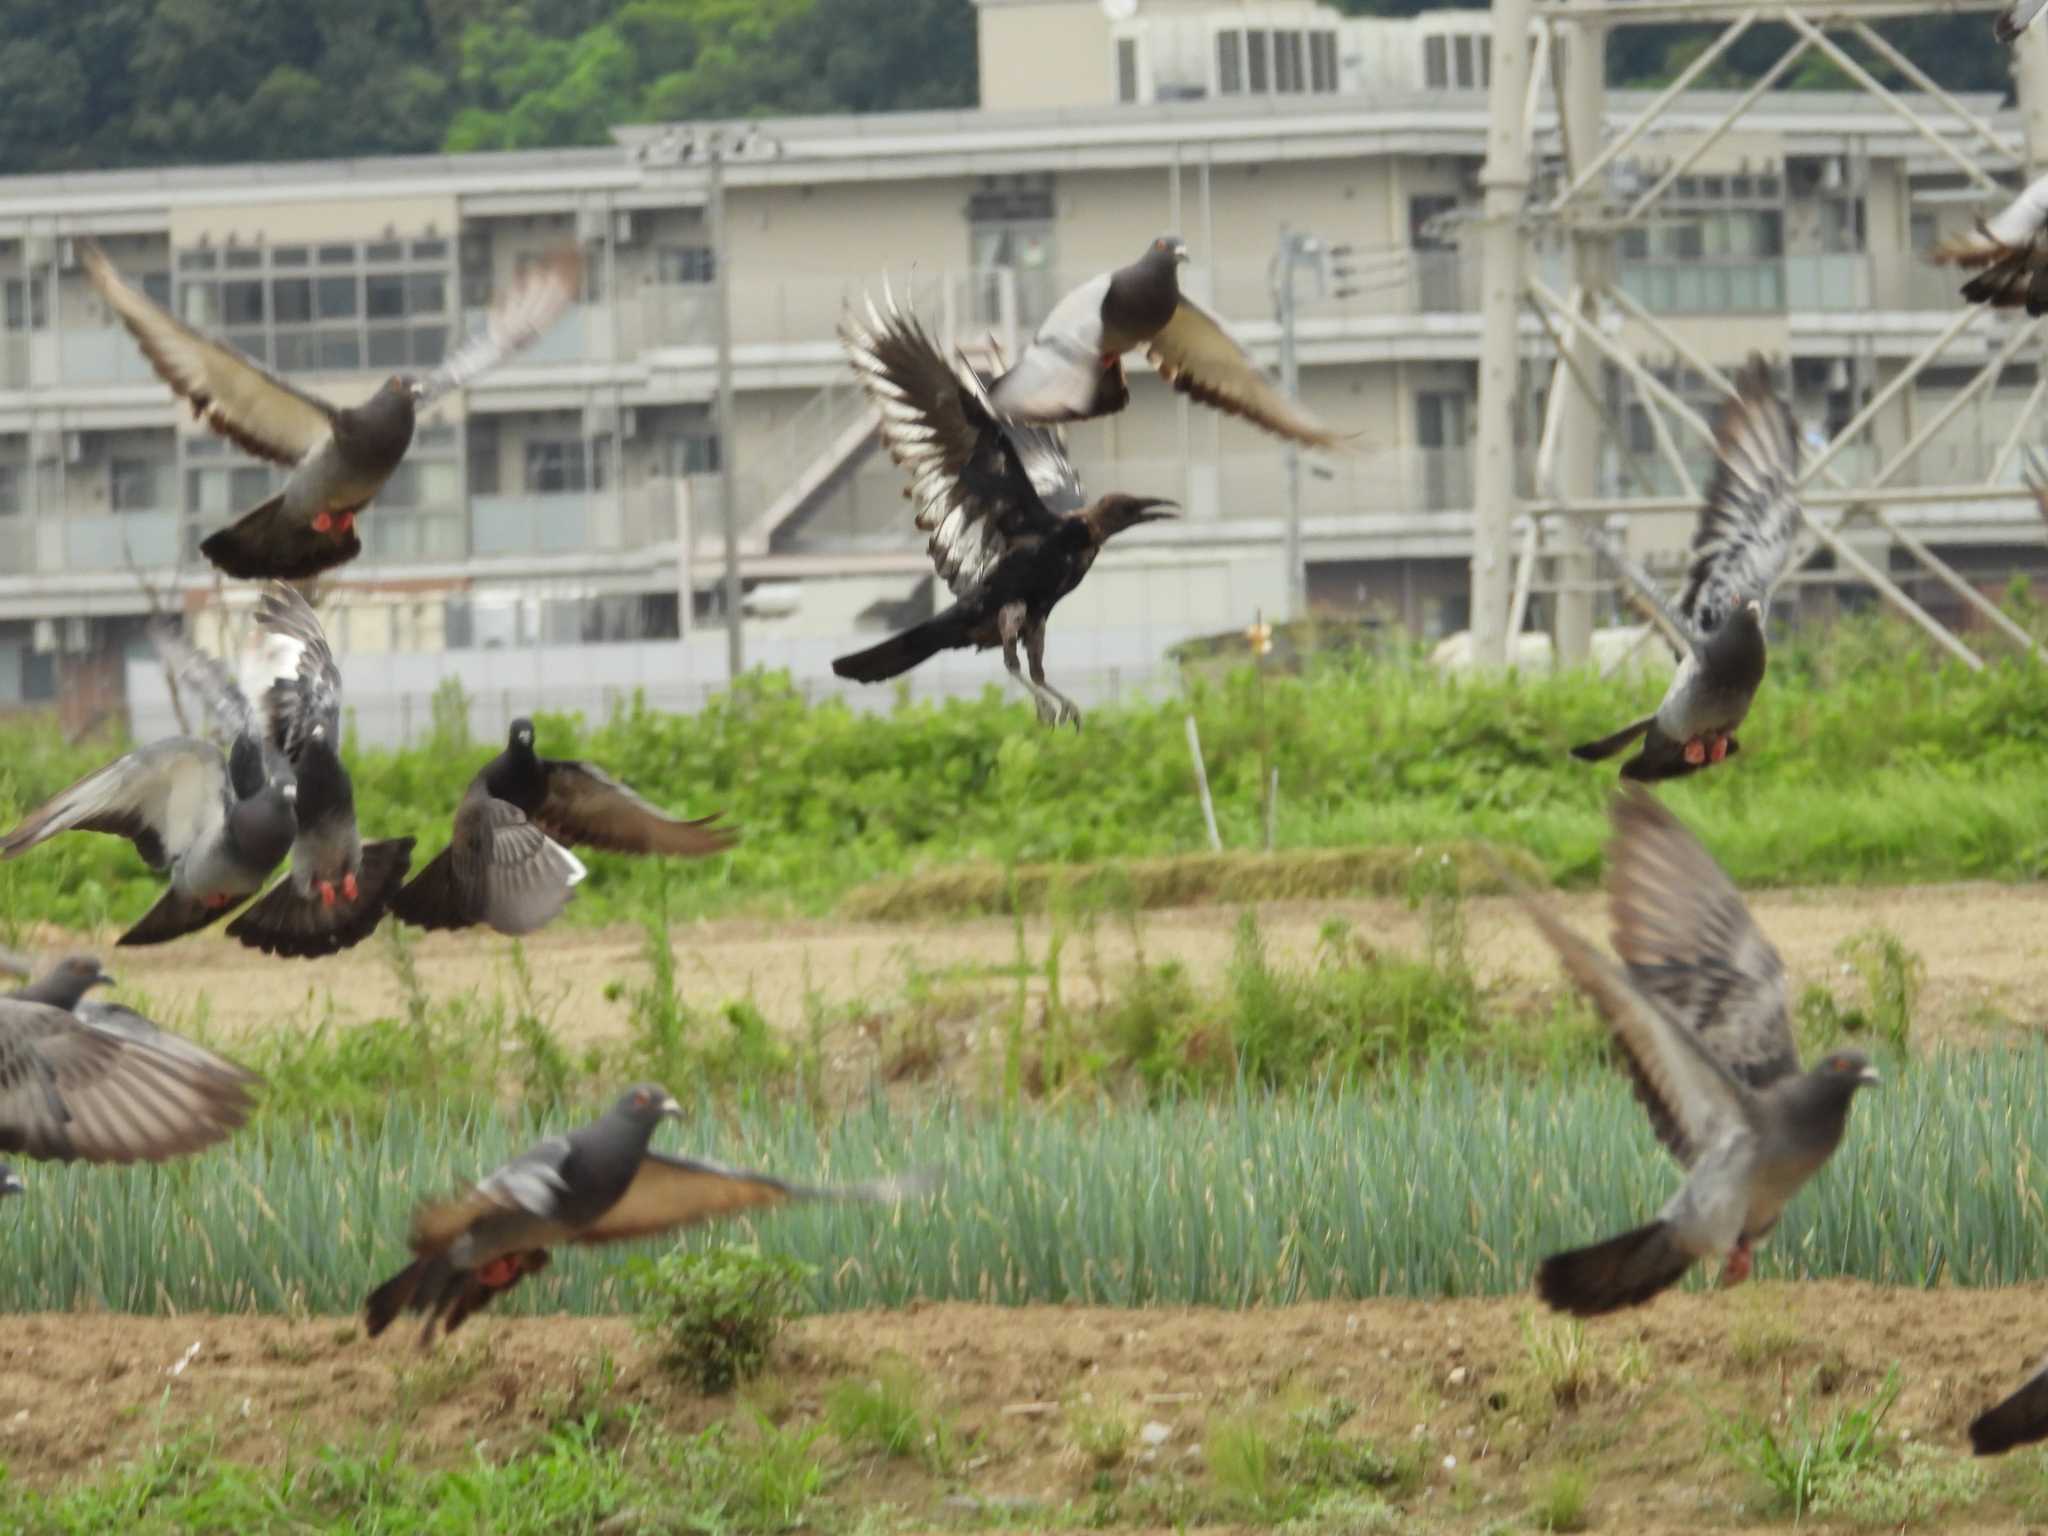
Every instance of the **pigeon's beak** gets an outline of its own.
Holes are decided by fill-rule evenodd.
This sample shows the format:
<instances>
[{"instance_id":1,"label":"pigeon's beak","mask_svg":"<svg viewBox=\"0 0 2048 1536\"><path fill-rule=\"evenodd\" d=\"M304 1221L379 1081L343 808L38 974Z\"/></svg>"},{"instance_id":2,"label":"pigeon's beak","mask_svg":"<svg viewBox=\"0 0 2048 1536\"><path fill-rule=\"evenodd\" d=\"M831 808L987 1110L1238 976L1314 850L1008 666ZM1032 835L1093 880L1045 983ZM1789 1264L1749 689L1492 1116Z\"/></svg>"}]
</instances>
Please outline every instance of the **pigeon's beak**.
<instances>
[{"instance_id":1,"label":"pigeon's beak","mask_svg":"<svg viewBox=\"0 0 2048 1536\"><path fill-rule=\"evenodd\" d=\"M1882 1076L1874 1066L1865 1065L1859 1074L1857 1080L1859 1084L1870 1085L1882 1084Z\"/></svg>"},{"instance_id":2,"label":"pigeon's beak","mask_svg":"<svg viewBox=\"0 0 2048 1536\"><path fill-rule=\"evenodd\" d=\"M682 1106L672 1095L665 1095L658 1113L661 1117L681 1119L683 1113Z\"/></svg>"},{"instance_id":3,"label":"pigeon's beak","mask_svg":"<svg viewBox=\"0 0 2048 1536\"><path fill-rule=\"evenodd\" d=\"M1186 264L1191 259L1185 241L1175 241L1173 248L1173 254L1176 264Z\"/></svg>"},{"instance_id":4,"label":"pigeon's beak","mask_svg":"<svg viewBox=\"0 0 2048 1536\"><path fill-rule=\"evenodd\" d=\"M100 970L88 985L88 990L92 987L106 986L110 987L117 985L117 979L113 974Z\"/></svg>"}]
</instances>

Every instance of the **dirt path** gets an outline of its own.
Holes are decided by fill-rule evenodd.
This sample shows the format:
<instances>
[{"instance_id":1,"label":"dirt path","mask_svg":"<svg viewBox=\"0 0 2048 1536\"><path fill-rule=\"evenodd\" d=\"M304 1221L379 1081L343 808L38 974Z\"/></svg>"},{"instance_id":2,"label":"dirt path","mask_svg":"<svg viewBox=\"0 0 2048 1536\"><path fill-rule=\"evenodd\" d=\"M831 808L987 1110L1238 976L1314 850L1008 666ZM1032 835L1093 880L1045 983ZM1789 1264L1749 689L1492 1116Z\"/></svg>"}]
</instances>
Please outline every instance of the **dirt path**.
<instances>
[{"instance_id":1,"label":"dirt path","mask_svg":"<svg viewBox=\"0 0 2048 1536\"><path fill-rule=\"evenodd\" d=\"M1928 980L1915 1033L1922 1040L1980 1036L1991 1012L2031 1029L2048 1025L2048 887L1980 884L1765 892L1751 899L1759 921L1784 953L1796 990L1817 979L1840 984L1843 968L1835 952L1845 939L1875 925L1891 929L1925 960ZM672 931L680 981L688 1000L707 1009L746 996L780 1029L801 1030L810 1004L883 1006L900 997L909 976L982 975L1016 963L1019 937L1010 921L979 919L927 926L809 921L715 921L680 925ZM275 961L209 934L160 948L112 953L108 962L125 984L171 1017L190 1018L199 1010L227 1037L332 1013L343 1022L401 1013L401 992L381 935L346 955L315 962ZM542 996L558 1002L555 1027L574 1041L614 1036L626 1028L626 1005L605 997L606 988L645 979L642 935L634 929L589 930L564 927L528 939L525 950ZM1069 1002L1084 1003L1092 996L1091 969L1114 979L1141 949L1149 961L1178 960L1201 982L1213 982L1228 964L1239 909L1208 907L1146 913L1133 930L1105 919L1090 933L1068 935L1060 972ZM1397 900L1271 904L1257 914L1272 953L1302 962L1312 959L1323 924L1340 920L1376 946L1420 950L1422 921ZM509 940L480 932L420 938L416 950L419 975L432 997L513 995ZM1556 986L1555 965L1513 903L1497 898L1471 901L1466 911L1471 953L1482 976L1530 986ZM1569 916L1590 932L1605 930L1602 897L1579 893L1560 898ZM1052 930L1043 918L1024 924L1026 955L1041 971Z\"/></svg>"},{"instance_id":2,"label":"dirt path","mask_svg":"<svg viewBox=\"0 0 2048 1536\"><path fill-rule=\"evenodd\" d=\"M824 1497L849 1512L886 1497L906 1528L961 1515L960 1500L988 1500L1026 1527L1119 1490L1117 1530L1139 1527L1151 1493L1176 1485L1218 1506L1205 1443L1221 1422L1258 1423L1284 1444L1290 1415L1350 1404L1340 1435L1368 1439L1414 1478L1394 1499L1404 1533L1524 1528L1529 1499L1567 1464L1587 1474L1592 1529L1649 1534L1787 1527L1789 1516L1764 1521L1759 1484L1716 1445L1715 1423L1754 1413L1786 1435L1871 1399L1897 1362L1904 1385L1884 1429L1923 1443L1970 1497L1925 1527L1946 1532L2015 1530L2044 1497L2038 1456L1975 1464L1961 1459L1963 1425L2020 1379L2048 1332L2048 1296L2040 1290L1926 1293L1831 1283L1759 1285L1736 1293L1678 1294L1575 1335L1529 1313L1526 1300L1326 1303L1255 1312L946 1306L806 1320L793 1329L755 1400L784 1425L819 1421L832 1385L901 1356L929 1426L943 1424L961 1453L937 1470L821 1441L818 1453L838 1469ZM664 1378L623 1320L503 1319L485 1314L452 1344L423 1356L407 1334L366 1343L351 1321L53 1315L0 1318L0 1459L23 1485L45 1489L107 1474L166 1440L210 1432L212 1455L267 1466L327 1442L369 1454L394 1437L403 1456L430 1464L515 1453L556 1420L586 1411L607 1360L617 1367L607 1401L640 1404L663 1428L685 1433L733 1410ZM1100 1467L1078 1450L1077 1413L1124 1424L1129 1436L1121 1459Z\"/></svg>"}]
</instances>

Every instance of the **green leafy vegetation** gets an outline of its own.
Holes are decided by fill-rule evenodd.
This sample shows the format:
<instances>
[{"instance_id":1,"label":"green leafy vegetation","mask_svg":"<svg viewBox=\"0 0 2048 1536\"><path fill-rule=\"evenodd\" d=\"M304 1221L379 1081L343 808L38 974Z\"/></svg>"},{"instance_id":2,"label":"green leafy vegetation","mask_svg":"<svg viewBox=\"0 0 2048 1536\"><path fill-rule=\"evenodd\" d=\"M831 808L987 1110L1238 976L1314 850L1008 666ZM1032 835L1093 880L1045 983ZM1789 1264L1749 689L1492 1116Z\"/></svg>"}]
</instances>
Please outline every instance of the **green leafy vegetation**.
<instances>
[{"instance_id":1,"label":"green leafy vegetation","mask_svg":"<svg viewBox=\"0 0 2048 1536\"><path fill-rule=\"evenodd\" d=\"M1137 702L1092 715L1085 736L1034 729L1024 706L992 685L982 697L863 715L834 702L809 706L785 676L754 676L692 718L632 708L601 724L543 716L539 744L550 753L591 756L662 803L693 814L723 807L744 835L732 853L688 865L596 853L565 921L682 919L719 911L825 912L865 883L981 870L976 888L898 906L905 917L1060 902L1037 866L1061 865L1094 882L1085 898L1113 911L1167 900L1404 891L1444 854L1470 889L1477 841L1500 845L1561 882L1587 883L1599 873L1612 774L1569 759L1567 747L1642 712L1660 692L1656 679L1444 679L1415 657L1313 660L1302 675L1191 680L1187 697ZM2048 694L2033 663L2001 662L1976 673L1934 658L1897 626L1869 619L1777 647L1736 768L1697 776L1665 791L1677 812L1707 830L1710 848L1742 885L2035 877L2048 867ZM155 884L125 843L74 833L0 865L0 914L95 929L134 920L154 898ZM441 742L409 751L354 753L359 816L378 836L417 835L422 861L445 843L449 812L493 743L456 751ZM48 727L0 727L0 818L8 821L106 759L118 742L65 747ZM1287 859L1251 888L1220 878L1230 867L1206 854L1181 721L1197 714L1224 843L1240 851L1263 843L1266 758L1282 767L1276 843ZM890 914L888 891L862 893L862 912ZM1120 876L1116 867L1147 860L1175 863Z\"/></svg>"},{"instance_id":2,"label":"green leafy vegetation","mask_svg":"<svg viewBox=\"0 0 2048 1536\"><path fill-rule=\"evenodd\" d=\"M674 1251L654 1261L639 1260L633 1268L641 1298L640 1327L657 1342L662 1364L705 1393L726 1392L761 1372L778 1335L797 1303L805 1276L803 1265L750 1248L719 1246L694 1252Z\"/></svg>"}]
</instances>

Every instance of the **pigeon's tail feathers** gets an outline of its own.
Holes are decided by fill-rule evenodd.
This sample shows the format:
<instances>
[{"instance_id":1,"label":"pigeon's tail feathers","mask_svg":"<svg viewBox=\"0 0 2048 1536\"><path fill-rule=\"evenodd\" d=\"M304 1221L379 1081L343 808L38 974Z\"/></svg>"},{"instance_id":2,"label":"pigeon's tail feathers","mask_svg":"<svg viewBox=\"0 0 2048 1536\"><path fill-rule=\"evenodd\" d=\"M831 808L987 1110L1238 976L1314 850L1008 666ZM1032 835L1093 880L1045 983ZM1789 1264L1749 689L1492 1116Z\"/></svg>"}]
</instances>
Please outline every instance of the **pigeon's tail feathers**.
<instances>
[{"instance_id":1,"label":"pigeon's tail feathers","mask_svg":"<svg viewBox=\"0 0 2048 1536\"><path fill-rule=\"evenodd\" d=\"M352 947L372 934L390 904L409 866L413 837L368 842L362 846L356 899L328 904L317 895L301 896L291 879L281 881L231 923L225 932L243 944L267 954L300 958L323 957Z\"/></svg>"},{"instance_id":2,"label":"pigeon's tail feathers","mask_svg":"<svg viewBox=\"0 0 2048 1536\"><path fill-rule=\"evenodd\" d=\"M837 676L864 683L886 681L908 671L943 650L958 647L968 640L969 627L957 606L862 651L835 658L831 666Z\"/></svg>"},{"instance_id":3,"label":"pigeon's tail feathers","mask_svg":"<svg viewBox=\"0 0 2048 1536\"><path fill-rule=\"evenodd\" d=\"M303 581L351 560L361 553L360 537L352 530L340 536L312 529L284 512L282 493L259 504L234 522L202 541L199 551L221 572L235 579Z\"/></svg>"},{"instance_id":4,"label":"pigeon's tail feathers","mask_svg":"<svg viewBox=\"0 0 2048 1536\"><path fill-rule=\"evenodd\" d=\"M2043 1368L2007 1398L1972 1421L1968 1430L1974 1454L1981 1456L1995 1455L2048 1438L2048 1368Z\"/></svg>"},{"instance_id":5,"label":"pigeon's tail feathers","mask_svg":"<svg viewBox=\"0 0 2048 1536\"><path fill-rule=\"evenodd\" d=\"M446 1262L436 1257L416 1259L373 1290L365 1302L365 1326L367 1335L372 1338L379 1336L399 1314L413 1304L429 1269L436 1266L446 1269Z\"/></svg>"},{"instance_id":6,"label":"pigeon's tail feathers","mask_svg":"<svg viewBox=\"0 0 2048 1536\"><path fill-rule=\"evenodd\" d=\"M1550 1256L1537 1269L1536 1286L1540 1296L1552 1308L1578 1317L1591 1317L1645 1303L1681 1278L1695 1258L1678 1245L1669 1223L1658 1221L1592 1246Z\"/></svg>"},{"instance_id":7,"label":"pigeon's tail feathers","mask_svg":"<svg viewBox=\"0 0 2048 1536\"><path fill-rule=\"evenodd\" d=\"M118 946L129 947L163 943L203 929L221 918L239 901L213 906L173 888L167 890L149 911L117 940Z\"/></svg>"},{"instance_id":8,"label":"pigeon's tail feathers","mask_svg":"<svg viewBox=\"0 0 2048 1536\"><path fill-rule=\"evenodd\" d=\"M1637 721L1606 737L1571 747L1571 755L1582 761L1600 761L1610 757L1629 745L1649 730L1654 723L1655 717L1651 716Z\"/></svg>"},{"instance_id":9,"label":"pigeon's tail feathers","mask_svg":"<svg viewBox=\"0 0 2048 1536\"><path fill-rule=\"evenodd\" d=\"M1966 302L2004 309L2024 308L2027 314L2037 317L2048 312L2048 265L2039 264L2034 245L2028 244L1985 266L1961 288L1961 296Z\"/></svg>"}]
</instances>

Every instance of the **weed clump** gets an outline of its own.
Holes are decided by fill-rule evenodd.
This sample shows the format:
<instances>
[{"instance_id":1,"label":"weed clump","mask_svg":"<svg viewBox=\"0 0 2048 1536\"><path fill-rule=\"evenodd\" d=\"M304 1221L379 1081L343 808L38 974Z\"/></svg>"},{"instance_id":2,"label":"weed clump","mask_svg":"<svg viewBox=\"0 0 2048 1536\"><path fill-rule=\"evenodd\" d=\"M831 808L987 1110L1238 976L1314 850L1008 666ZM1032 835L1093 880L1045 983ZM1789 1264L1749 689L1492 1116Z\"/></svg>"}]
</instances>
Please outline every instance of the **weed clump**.
<instances>
[{"instance_id":1,"label":"weed clump","mask_svg":"<svg viewBox=\"0 0 2048 1536\"><path fill-rule=\"evenodd\" d=\"M723 1393L759 1373L785 1323L796 1312L807 1270L792 1259L765 1255L754 1249L728 1246L693 1252L674 1252L656 1261L638 1260L632 1268L640 1299L638 1328L657 1342L661 1364L704 1393Z\"/></svg>"}]
</instances>

